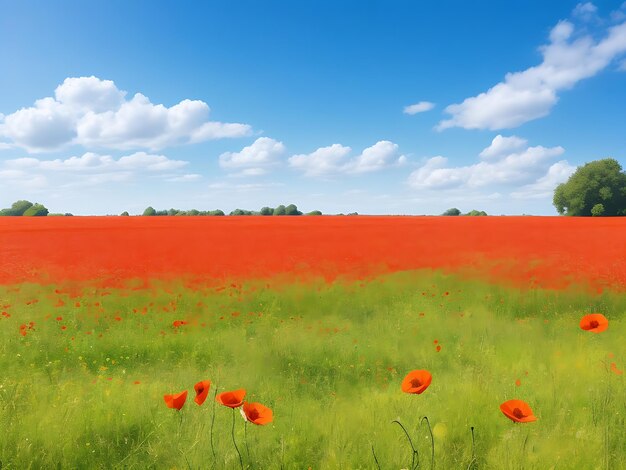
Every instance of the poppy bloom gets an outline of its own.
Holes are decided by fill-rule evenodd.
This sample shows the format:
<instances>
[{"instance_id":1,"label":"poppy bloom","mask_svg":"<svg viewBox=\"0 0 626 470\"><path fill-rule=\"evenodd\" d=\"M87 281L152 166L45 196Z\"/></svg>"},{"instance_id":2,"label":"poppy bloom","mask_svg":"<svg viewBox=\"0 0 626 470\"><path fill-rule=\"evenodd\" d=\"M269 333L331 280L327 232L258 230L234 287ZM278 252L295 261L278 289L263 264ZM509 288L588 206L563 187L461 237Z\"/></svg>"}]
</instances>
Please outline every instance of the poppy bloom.
<instances>
[{"instance_id":1,"label":"poppy bloom","mask_svg":"<svg viewBox=\"0 0 626 470\"><path fill-rule=\"evenodd\" d=\"M210 380L205 380L195 384L194 389L196 393L196 396L194 400L198 405L202 405L206 399L210 388Z\"/></svg>"},{"instance_id":2,"label":"poppy bloom","mask_svg":"<svg viewBox=\"0 0 626 470\"><path fill-rule=\"evenodd\" d=\"M514 399L503 403L500 406L501 411L510 419L516 422L524 423L529 422L536 421L537 419L533 414L531 409L527 403L521 400Z\"/></svg>"},{"instance_id":3,"label":"poppy bloom","mask_svg":"<svg viewBox=\"0 0 626 470\"><path fill-rule=\"evenodd\" d=\"M416 394L420 394L424 392L428 387L431 383L432 379L430 372L423 370L415 370L408 373L404 379L401 386L403 392L408 393Z\"/></svg>"},{"instance_id":4,"label":"poppy bloom","mask_svg":"<svg viewBox=\"0 0 626 470\"><path fill-rule=\"evenodd\" d=\"M608 327L608 319L603 315L599 313L595 313L586 315L581 319L580 324L580 328L584 330L593 332L598 333L605 331Z\"/></svg>"},{"instance_id":5,"label":"poppy bloom","mask_svg":"<svg viewBox=\"0 0 626 470\"><path fill-rule=\"evenodd\" d=\"M242 415L245 420L258 425L264 425L269 423L273 421L273 411L270 409L259 403L254 403L244 402L242 409L240 411Z\"/></svg>"},{"instance_id":6,"label":"poppy bloom","mask_svg":"<svg viewBox=\"0 0 626 470\"><path fill-rule=\"evenodd\" d=\"M168 407L179 410L182 408L186 400L188 393L186 389L185 391L177 394L168 395L164 395L164 399Z\"/></svg>"},{"instance_id":7,"label":"poppy bloom","mask_svg":"<svg viewBox=\"0 0 626 470\"><path fill-rule=\"evenodd\" d=\"M610 364L611 371L616 374L618 375L622 375L623 373L623 371L617 368L616 363L614 363L614 362Z\"/></svg>"},{"instance_id":8,"label":"poppy bloom","mask_svg":"<svg viewBox=\"0 0 626 470\"><path fill-rule=\"evenodd\" d=\"M246 392L243 388L235 391L229 391L221 393L216 396L216 400L223 405L234 409L242 405Z\"/></svg>"}]
</instances>

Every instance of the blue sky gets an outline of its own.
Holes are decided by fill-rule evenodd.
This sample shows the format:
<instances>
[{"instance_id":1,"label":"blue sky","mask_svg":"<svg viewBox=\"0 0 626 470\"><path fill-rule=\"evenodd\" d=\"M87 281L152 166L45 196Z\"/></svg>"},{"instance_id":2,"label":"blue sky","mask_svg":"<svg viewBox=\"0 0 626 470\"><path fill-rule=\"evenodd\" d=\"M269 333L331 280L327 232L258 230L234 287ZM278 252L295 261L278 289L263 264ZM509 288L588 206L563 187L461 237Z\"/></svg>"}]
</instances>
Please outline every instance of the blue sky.
<instances>
[{"instance_id":1,"label":"blue sky","mask_svg":"<svg viewBox=\"0 0 626 470\"><path fill-rule=\"evenodd\" d=\"M79 214L141 213L145 207L231 210L294 203L303 211L318 209L325 213L356 212L367 214L438 214L450 207L485 210L492 214L556 214L551 202L553 189L584 162L611 156L626 166L626 3L619 1L578 2L574 1L442 2L259 2L69 1L47 2L0 0L0 205L5 208L18 198L42 202L52 211Z\"/></svg>"}]
</instances>

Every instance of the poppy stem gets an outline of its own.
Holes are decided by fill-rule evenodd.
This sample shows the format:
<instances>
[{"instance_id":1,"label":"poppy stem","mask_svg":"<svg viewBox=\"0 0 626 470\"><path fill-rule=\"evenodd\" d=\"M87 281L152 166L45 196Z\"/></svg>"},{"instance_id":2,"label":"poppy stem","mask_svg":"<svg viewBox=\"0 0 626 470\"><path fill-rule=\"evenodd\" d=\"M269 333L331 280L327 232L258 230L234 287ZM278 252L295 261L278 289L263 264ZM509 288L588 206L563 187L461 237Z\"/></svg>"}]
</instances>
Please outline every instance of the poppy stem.
<instances>
[{"instance_id":1,"label":"poppy stem","mask_svg":"<svg viewBox=\"0 0 626 470\"><path fill-rule=\"evenodd\" d=\"M393 420L391 424L396 423L401 427L405 434L408 440L412 450L412 456L411 469L417 468L415 464L415 460L416 456L418 457L417 466L419 466L419 457L418 452L415 448L409 434L408 433L406 429L401 423L401 422L397 420Z\"/></svg>"},{"instance_id":2,"label":"poppy stem","mask_svg":"<svg viewBox=\"0 0 626 470\"><path fill-rule=\"evenodd\" d=\"M431 441L431 469L434 469L435 462L434 457L435 459L435 453L434 438L430 424L427 416L424 416L420 422L420 426L423 421L426 421L430 435Z\"/></svg>"},{"instance_id":3,"label":"poppy stem","mask_svg":"<svg viewBox=\"0 0 626 470\"><path fill-rule=\"evenodd\" d=\"M247 419L244 423L244 441L245 443L248 460L250 460L250 455L247 438Z\"/></svg>"},{"instance_id":4,"label":"poppy stem","mask_svg":"<svg viewBox=\"0 0 626 470\"><path fill-rule=\"evenodd\" d=\"M474 432L474 428L473 426L469 429L471 430L472 442L472 456L469 464L468 465L467 470L472 470L475 466L476 461L475 454L475 443Z\"/></svg>"},{"instance_id":5,"label":"poppy stem","mask_svg":"<svg viewBox=\"0 0 626 470\"><path fill-rule=\"evenodd\" d=\"M380 470L380 465L377 458L374 450L374 446L372 445L371 447L373 456L378 470Z\"/></svg>"},{"instance_id":6,"label":"poppy stem","mask_svg":"<svg viewBox=\"0 0 626 470\"><path fill-rule=\"evenodd\" d=\"M213 405L212 416L210 434L210 443L214 459L214 463L216 460L216 454L214 446L213 437L213 433L215 418L216 399L217 391L217 387L215 387Z\"/></svg>"},{"instance_id":7,"label":"poppy stem","mask_svg":"<svg viewBox=\"0 0 626 470\"><path fill-rule=\"evenodd\" d=\"M242 470L243 470L243 463L241 454L238 448L236 443L234 434L235 424L235 410L236 409L232 408L232 423L231 434L234 446L236 450L239 457L240 465Z\"/></svg>"}]
</instances>

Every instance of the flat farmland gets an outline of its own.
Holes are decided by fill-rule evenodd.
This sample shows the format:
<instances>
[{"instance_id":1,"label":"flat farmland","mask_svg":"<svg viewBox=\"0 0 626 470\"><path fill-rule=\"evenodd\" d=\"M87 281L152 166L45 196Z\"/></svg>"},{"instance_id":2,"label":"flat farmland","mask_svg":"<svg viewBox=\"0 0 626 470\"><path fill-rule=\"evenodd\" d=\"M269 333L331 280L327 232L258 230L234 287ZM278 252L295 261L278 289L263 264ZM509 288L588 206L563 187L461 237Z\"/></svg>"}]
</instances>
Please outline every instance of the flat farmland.
<instances>
[{"instance_id":1,"label":"flat farmland","mask_svg":"<svg viewBox=\"0 0 626 470\"><path fill-rule=\"evenodd\" d=\"M402 468L475 469L626 468L626 323L626 220L620 218L510 217L241 217L0 217L0 387L0 468L116 468L315 469ZM271 408L274 419L259 426L243 419L239 411L216 400L223 391L245 390L245 401ZM608 324L591 324L589 314L601 314ZM500 407L511 400L519 401L505 413ZM197 394L194 385L202 383L208 394Z\"/></svg>"}]
</instances>

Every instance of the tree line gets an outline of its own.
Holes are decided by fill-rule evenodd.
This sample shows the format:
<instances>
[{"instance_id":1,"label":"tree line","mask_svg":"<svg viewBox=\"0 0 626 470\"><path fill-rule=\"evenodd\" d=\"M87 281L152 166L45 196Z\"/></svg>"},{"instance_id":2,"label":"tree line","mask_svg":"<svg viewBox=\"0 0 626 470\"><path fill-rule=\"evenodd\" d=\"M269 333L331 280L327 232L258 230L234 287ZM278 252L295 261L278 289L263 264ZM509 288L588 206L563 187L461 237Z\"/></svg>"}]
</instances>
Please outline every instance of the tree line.
<instances>
[{"instance_id":1,"label":"tree line","mask_svg":"<svg viewBox=\"0 0 626 470\"><path fill-rule=\"evenodd\" d=\"M316 210L303 214L294 203L288 205L280 205L274 208L266 206L257 211L242 209L237 208L229 213L230 216L244 216L249 215L274 216L278 216L282 215L286 216L309 215L322 215L322 211ZM201 211L194 209L188 211L175 209L163 210L156 210L150 206L143 211L143 216L223 216L226 214L220 209L205 211ZM126 211L120 215L129 215Z\"/></svg>"}]
</instances>

